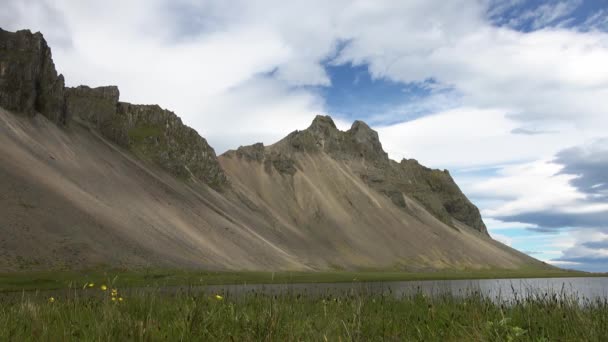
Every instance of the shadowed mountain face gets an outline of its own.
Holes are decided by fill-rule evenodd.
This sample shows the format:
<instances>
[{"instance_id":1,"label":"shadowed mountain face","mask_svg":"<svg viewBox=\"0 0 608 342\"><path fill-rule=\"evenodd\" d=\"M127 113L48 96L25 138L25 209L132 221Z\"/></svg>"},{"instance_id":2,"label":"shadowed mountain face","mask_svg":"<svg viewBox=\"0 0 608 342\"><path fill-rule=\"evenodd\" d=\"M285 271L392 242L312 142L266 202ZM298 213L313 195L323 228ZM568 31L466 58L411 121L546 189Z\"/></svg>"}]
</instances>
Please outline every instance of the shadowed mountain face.
<instances>
[{"instance_id":1,"label":"shadowed mountain face","mask_svg":"<svg viewBox=\"0 0 608 342\"><path fill-rule=\"evenodd\" d=\"M0 187L0 270L59 267L75 268L103 265L126 267L155 266L261 270L392 269L495 268L548 267L491 239L475 206L462 193L447 171L426 169L414 160L391 161L383 150L377 133L359 120L347 131L339 131L329 116L318 116L306 130L296 131L269 147L259 144L243 147L218 157L206 141L171 112L154 105L137 105L120 102L116 86L63 88L63 78L56 73L42 35L23 31L12 33L0 30Z\"/></svg>"}]
</instances>

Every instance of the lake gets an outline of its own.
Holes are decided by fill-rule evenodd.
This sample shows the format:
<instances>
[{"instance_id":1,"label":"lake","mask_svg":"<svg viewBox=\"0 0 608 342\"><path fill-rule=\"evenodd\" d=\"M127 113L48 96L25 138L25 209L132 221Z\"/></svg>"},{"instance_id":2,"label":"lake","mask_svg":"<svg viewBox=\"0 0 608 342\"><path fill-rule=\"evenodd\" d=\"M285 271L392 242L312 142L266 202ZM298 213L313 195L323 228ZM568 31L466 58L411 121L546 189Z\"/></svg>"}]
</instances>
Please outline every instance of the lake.
<instances>
[{"instance_id":1,"label":"lake","mask_svg":"<svg viewBox=\"0 0 608 342\"><path fill-rule=\"evenodd\" d=\"M572 298L582 303L588 300L608 300L608 277L581 277L577 278L537 278L449 280L365 282L313 283L272 284L240 284L193 286L144 287L122 288L120 292L128 296L140 292L152 292L170 296L185 293L194 294L198 293L219 294L235 299L248 294L281 295L285 294L310 296L314 297L335 296L350 296L389 295L397 298L423 294L430 297L445 295L461 297L473 294L481 295L498 302L510 302L520 298L525 298L531 296L554 296ZM51 296L65 296L73 293L85 296L102 296L103 292L78 289L66 290L68 289L35 291L31 293L44 298ZM23 296L21 292L10 292L0 294L0 299Z\"/></svg>"},{"instance_id":2,"label":"lake","mask_svg":"<svg viewBox=\"0 0 608 342\"><path fill-rule=\"evenodd\" d=\"M479 294L495 300L512 301L518 298L533 296L564 296L576 298L580 301L584 299L595 300L608 298L608 277L585 277L583 278L537 278L513 279L448 280L372 282L332 283L272 284L219 285L207 286L200 288L181 289L187 291L202 291L212 293L223 293L229 296L237 296L253 292L271 295L288 294L298 294L316 296L333 295L331 296L383 294L398 297L415 295L421 293L430 297L448 294L458 297L473 294Z\"/></svg>"}]
</instances>

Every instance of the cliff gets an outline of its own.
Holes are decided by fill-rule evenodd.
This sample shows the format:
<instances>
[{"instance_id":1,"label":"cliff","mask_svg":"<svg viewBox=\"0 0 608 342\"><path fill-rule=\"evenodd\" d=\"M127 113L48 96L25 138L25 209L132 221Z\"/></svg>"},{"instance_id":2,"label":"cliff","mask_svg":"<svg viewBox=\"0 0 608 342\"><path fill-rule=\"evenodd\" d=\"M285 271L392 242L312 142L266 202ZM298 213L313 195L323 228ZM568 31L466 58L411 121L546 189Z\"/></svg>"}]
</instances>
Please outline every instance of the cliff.
<instances>
[{"instance_id":1,"label":"cliff","mask_svg":"<svg viewBox=\"0 0 608 342\"><path fill-rule=\"evenodd\" d=\"M66 122L64 107L64 79L62 75L57 75L53 61L51 51L41 33L32 34L29 30L23 30L13 33L0 29L0 106L12 111L19 112L31 116L38 112L45 116L53 122L62 124Z\"/></svg>"},{"instance_id":2,"label":"cliff","mask_svg":"<svg viewBox=\"0 0 608 342\"><path fill-rule=\"evenodd\" d=\"M85 86L65 89L63 75L57 75L52 58L51 51L41 34L24 30L13 33L0 29L0 106L12 111L32 116L38 112L53 122L66 126L75 121L97 130L104 136L119 145L130 150L144 159L154 163L183 180L200 181L218 190L223 189L227 184L226 178L218 164L214 149L195 130L183 124L177 115L156 105L136 105L119 102L119 89L114 86L92 88Z\"/></svg>"}]
</instances>

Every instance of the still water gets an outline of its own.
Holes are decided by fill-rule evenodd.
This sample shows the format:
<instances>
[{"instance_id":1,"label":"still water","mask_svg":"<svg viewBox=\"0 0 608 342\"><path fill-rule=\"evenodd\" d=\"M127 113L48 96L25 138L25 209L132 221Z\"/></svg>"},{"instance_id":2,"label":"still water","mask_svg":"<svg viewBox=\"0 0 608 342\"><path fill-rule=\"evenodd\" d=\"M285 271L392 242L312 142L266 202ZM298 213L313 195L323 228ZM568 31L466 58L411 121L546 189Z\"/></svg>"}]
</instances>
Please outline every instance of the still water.
<instances>
[{"instance_id":1,"label":"still water","mask_svg":"<svg viewBox=\"0 0 608 342\"><path fill-rule=\"evenodd\" d=\"M448 280L372 282L322 283L266 284L250 284L190 286L146 287L120 289L122 293L128 296L144 292L157 293L166 295L195 294L221 294L229 298L236 299L248 294L281 295L299 295L311 297L338 296L355 296L386 295L398 298L422 294L431 297L450 295L457 297L472 295L480 295L498 302L509 302L529 297L554 297L571 299L582 303L599 300L608 302L608 277L581 277L579 278L536 278L514 279ZM45 298L52 296L70 296L76 294L80 296L103 296L102 291L91 291L75 289L65 290L36 291L28 294ZM20 292L0 293L0 300L23 296Z\"/></svg>"},{"instance_id":2,"label":"still water","mask_svg":"<svg viewBox=\"0 0 608 342\"><path fill-rule=\"evenodd\" d=\"M331 296L383 294L398 297L415 295L419 293L429 296L438 296L447 294L455 296L463 296L473 294L478 294L495 300L510 301L531 296L555 296L584 300L608 299L608 277L589 277L587 278L542 278L508 279L458 280L406 281L382 282L327 283L305 284L273 284L227 285L206 286L199 290L210 293L223 293L229 296L238 296L249 293L261 293L270 295L289 294L298 294L316 296L333 295Z\"/></svg>"}]
</instances>

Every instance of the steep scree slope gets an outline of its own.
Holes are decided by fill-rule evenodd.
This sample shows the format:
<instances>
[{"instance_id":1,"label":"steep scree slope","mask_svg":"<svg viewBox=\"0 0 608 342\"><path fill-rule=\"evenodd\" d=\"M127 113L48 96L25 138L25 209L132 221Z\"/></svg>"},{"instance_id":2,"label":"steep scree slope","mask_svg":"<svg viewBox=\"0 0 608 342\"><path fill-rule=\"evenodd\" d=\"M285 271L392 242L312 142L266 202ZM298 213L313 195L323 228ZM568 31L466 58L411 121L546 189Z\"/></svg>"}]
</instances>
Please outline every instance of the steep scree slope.
<instances>
[{"instance_id":1,"label":"steep scree slope","mask_svg":"<svg viewBox=\"0 0 608 342\"><path fill-rule=\"evenodd\" d=\"M417 161L404 159L399 163L390 160L382 147L377 133L362 121L355 121L350 129L344 132L337 129L332 119L328 116L317 116L306 130L293 132L284 139L267 149L260 143L251 146L241 147L237 150L228 152L226 156L244 157L248 160L257 160L265 163L267 170L272 164L278 172L294 174L297 156L300 153L316 154L323 153L338 161L349 164L357 175L370 187L389 197L395 205L407 210L405 195L414 199L445 224L455 227L459 221L487 235L487 230L478 209L472 204L460 190L447 171L433 170L420 165Z\"/></svg>"}]
</instances>

